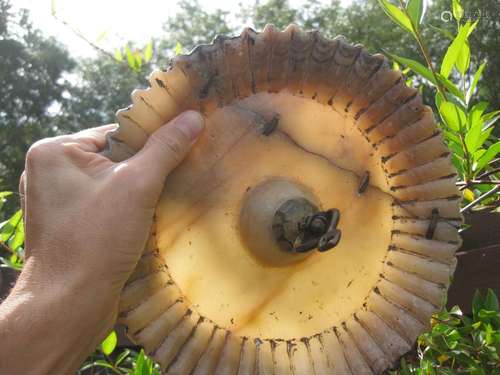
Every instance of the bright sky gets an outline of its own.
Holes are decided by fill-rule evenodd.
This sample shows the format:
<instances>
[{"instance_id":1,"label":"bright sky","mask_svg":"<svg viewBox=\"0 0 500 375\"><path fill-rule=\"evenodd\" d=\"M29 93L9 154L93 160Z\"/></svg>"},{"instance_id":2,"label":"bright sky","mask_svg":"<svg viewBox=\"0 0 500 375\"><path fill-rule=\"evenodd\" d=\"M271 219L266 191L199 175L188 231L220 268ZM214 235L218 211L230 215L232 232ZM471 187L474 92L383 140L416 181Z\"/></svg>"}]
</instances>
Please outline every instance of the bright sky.
<instances>
[{"instance_id":1,"label":"bright sky","mask_svg":"<svg viewBox=\"0 0 500 375\"><path fill-rule=\"evenodd\" d=\"M163 22L178 11L177 1L172 0L35 0L10 0L15 8L26 8L30 10L32 22L45 33L54 36L68 47L73 54L87 56L96 53L91 47L58 21L50 14L53 5L59 17L81 32L87 38L107 50L112 52L115 47L122 46L125 41L130 40L144 42L156 34L160 33ZM200 1L207 10L220 9L236 12L243 5L253 4L256 0L217 0L205 1ZM299 7L305 0L288 0L293 7ZM343 5L351 0L342 0Z\"/></svg>"}]
</instances>

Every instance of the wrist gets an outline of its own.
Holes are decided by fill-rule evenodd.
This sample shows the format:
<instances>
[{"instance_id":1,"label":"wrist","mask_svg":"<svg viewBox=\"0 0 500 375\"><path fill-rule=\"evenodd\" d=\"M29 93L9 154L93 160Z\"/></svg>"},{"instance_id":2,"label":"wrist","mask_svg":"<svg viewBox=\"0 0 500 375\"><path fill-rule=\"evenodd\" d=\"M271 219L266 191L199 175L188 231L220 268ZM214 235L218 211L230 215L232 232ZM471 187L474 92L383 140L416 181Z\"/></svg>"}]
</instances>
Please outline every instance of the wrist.
<instances>
[{"instance_id":1,"label":"wrist","mask_svg":"<svg viewBox=\"0 0 500 375\"><path fill-rule=\"evenodd\" d=\"M120 293L116 293L97 277L93 277L87 274L70 270L66 273L50 274L50 269L43 269L37 264L29 259L26 263L13 291L15 293L21 293L32 296L34 305L42 312L51 311L59 315L55 321L59 326L62 322L69 327L84 329L84 326L97 327L106 322L112 328L115 320Z\"/></svg>"},{"instance_id":2,"label":"wrist","mask_svg":"<svg viewBox=\"0 0 500 375\"><path fill-rule=\"evenodd\" d=\"M93 293L75 278L70 278L64 283L46 278L44 282L37 281L28 262L12 292L0 307L0 331L10 332L6 337L8 341L1 345L0 356L0 373L73 373L112 328L116 318L116 310L91 297ZM19 349L24 347L30 348L28 352Z\"/></svg>"}]
</instances>

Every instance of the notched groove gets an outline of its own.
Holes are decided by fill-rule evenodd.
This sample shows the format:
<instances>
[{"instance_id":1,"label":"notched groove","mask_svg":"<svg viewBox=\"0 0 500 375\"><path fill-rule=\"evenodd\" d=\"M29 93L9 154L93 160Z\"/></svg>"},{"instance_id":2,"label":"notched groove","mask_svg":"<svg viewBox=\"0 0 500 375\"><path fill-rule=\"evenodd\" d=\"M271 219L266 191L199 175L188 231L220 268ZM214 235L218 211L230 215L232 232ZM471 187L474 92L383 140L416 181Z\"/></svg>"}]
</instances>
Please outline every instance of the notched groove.
<instances>
[{"instance_id":1,"label":"notched groove","mask_svg":"<svg viewBox=\"0 0 500 375\"><path fill-rule=\"evenodd\" d=\"M404 254L414 256L419 258L422 259L436 263L439 263L448 266L452 265L455 256L450 257L450 262L448 263L441 259L433 258L429 256L409 250L402 248L393 244L390 246L392 246L390 251L398 252Z\"/></svg>"},{"instance_id":2,"label":"notched groove","mask_svg":"<svg viewBox=\"0 0 500 375\"><path fill-rule=\"evenodd\" d=\"M402 79L402 77L398 77L398 78L393 84L393 85L388 88L382 95L377 98L373 99L373 101L369 103L367 107L360 110L353 116L353 120L358 121L361 116L369 110L370 110L371 106L386 95L387 93L388 92L400 83Z\"/></svg>"},{"instance_id":3,"label":"notched groove","mask_svg":"<svg viewBox=\"0 0 500 375\"><path fill-rule=\"evenodd\" d=\"M380 60L379 58L379 62L377 65L369 74L365 79L365 83L359 87L359 88L355 93L354 92L352 97L346 105L344 109L344 112L348 112L350 107L352 104L363 90L363 88L367 87L371 80L384 66L385 59L381 58ZM363 53L362 51L361 54Z\"/></svg>"},{"instance_id":4,"label":"notched groove","mask_svg":"<svg viewBox=\"0 0 500 375\"><path fill-rule=\"evenodd\" d=\"M204 319L204 318L200 316L197 321L192 328L190 332L184 341L178 349L178 350L174 357L169 364L166 369L166 373L168 373L168 371L176 362L181 354L182 354L183 350L190 341L194 336L200 324Z\"/></svg>"},{"instance_id":5,"label":"notched groove","mask_svg":"<svg viewBox=\"0 0 500 375\"><path fill-rule=\"evenodd\" d=\"M390 189L391 191L395 191L407 188L422 186L432 182L449 179L456 177L457 177L457 173L452 173L454 174L450 174L443 176L438 177L414 184L403 185L391 186Z\"/></svg>"},{"instance_id":6,"label":"notched groove","mask_svg":"<svg viewBox=\"0 0 500 375\"><path fill-rule=\"evenodd\" d=\"M217 72L214 72L209 78L207 82L205 84L200 90L198 94L198 98L201 100L205 99L207 97L209 92L211 88L214 83L214 81L218 74Z\"/></svg>"},{"instance_id":7,"label":"notched groove","mask_svg":"<svg viewBox=\"0 0 500 375\"><path fill-rule=\"evenodd\" d=\"M425 202L429 202L443 200L457 200L457 201L461 199L461 196L457 195L451 195L451 196L439 198L431 199L418 199L404 200L398 201L395 205L393 202L393 205L398 206L400 206L408 204L418 203Z\"/></svg>"},{"instance_id":8,"label":"notched groove","mask_svg":"<svg viewBox=\"0 0 500 375\"><path fill-rule=\"evenodd\" d=\"M461 242L450 240L446 241L438 240L431 238L427 238L425 234L411 232L405 231L398 229L394 229L392 230L391 231L391 235L396 234L402 234L423 239L431 240L431 239L435 241L441 242L452 245L457 245L457 247L460 243ZM448 220L439 220L438 222L446 223L449 224ZM415 219L413 218L413 220L417 220Z\"/></svg>"},{"instance_id":9,"label":"notched groove","mask_svg":"<svg viewBox=\"0 0 500 375\"><path fill-rule=\"evenodd\" d=\"M345 332L350 338L356 349L360 355L362 360L363 360L369 369L375 374L377 373L376 369L370 358L368 358L366 353L362 349L357 341L354 336L348 328L345 322L344 323L343 321L342 326ZM356 320L356 318L354 314L352 319Z\"/></svg>"},{"instance_id":10,"label":"notched groove","mask_svg":"<svg viewBox=\"0 0 500 375\"><path fill-rule=\"evenodd\" d=\"M438 162L442 160L449 159L446 157L450 154L446 154L448 155L441 156L426 163L416 166L411 167L413 168L405 168L396 172L392 172L386 176L390 179L395 177L400 176L416 168L420 168L425 166L429 164ZM438 134L440 133L435 133Z\"/></svg>"},{"instance_id":11,"label":"notched groove","mask_svg":"<svg viewBox=\"0 0 500 375\"><path fill-rule=\"evenodd\" d=\"M146 274L139 278L134 279L133 281L129 282L126 283L123 289L125 291L132 287L134 285L152 276L160 273L164 273L168 275L168 273L166 265L162 264L158 269L154 270L151 272ZM165 280L165 285L175 284L174 283L170 277L166 282Z\"/></svg>"},{"instance_id":12,"label":"notched groove","mask_svg":"<svg viewBox=\"0 0 500 375\"><path fill-rule=\"evenodd\" d=\"M367 134L371 133L371 132L399 110L406 104L410 101L412 100L419 95L418 92L414 92L412 95L406 98L401 102L399 103L393 103L397 105L390 112L380 119L374 124L366 128L365 131ZM382 98L386 97L384 95Z\"/></svg>"},{"instance_id":13,"label":"notched groove","mask_svg":"<svg viewBox=\"0 0 500 375\"><path fill-rule=\"evenodd\" d=\"M159 114L157 110L141 95L139 95L140 100L160 119L162 118L161 114Z\"/></svg>"},{"instance_id":14,"label":"notched groove","mask_svg":"<svg viewBox=\"0 0 500 375\"><path fill-rule=\"evenodd\" d=\"M402 128L397 132L393 134L387 135L383 137L376 142L372 145L376 148L380 147L383 143L394 138L398 136L399 132L404 130L407 128L412 126L416 124L423 119L425 115L423 113L421 116L409 123L405 123L404 127ZM433 135L439 133L441 133L438 131L432 134ZM416 144L412 144L411 146L415 145Z\"/></svg>"},{"instance_id":15,"label":"notched groove","mask_svg":"<svg viewBox=\"0 0 500 375\"><path fill-rule=\"evenodd\" d=\"M166 85L161 79L157 78L155 78L155 80L158 86L163 89L166 89Z\"/></svg>"},{"instance_id":16,"label":"notched groove","mask_svg":"<svg viewBox=\"0 0 500 375\"><path fill-rule=\"evenodd\" d=\"M428 323L428 322L423 321L405 306L403 306L397 302L390 299L381 293L379 289L377 292L374 288L374 292L376 293L388 303L389 303L399 309L402 310L408 315L421 324L427 327Z\"/></svg>"},{"instance_id":17,"label":"notched groove","mask_svg":"<svg viewBox=\"0 0 500 375\"><path fill-rule=\"evenodd\" d=\"M175 330L184 320L192 314L192 311L189 309L187 309L183 316L172 326L171 331ZM156 349L152 350L150 354L153 358L155 356L157 351L161 348L169 336L167 336L160 342L156 348ZM179 298L171 305L164 311L167 311L171 308L178 303L182 303L183 302L182 298ZM136 335L140 333L143 329L147 327L147 324L146 326L134 333Z\"/></svg>"},{"instance_id":18,"label":"notched groove","mask_svg":"<svg viewBox=\"0 0 500 375\"><path fill-rule=\"evenodd\" d=\"M344 44L340 43L339 47L336 51L333 57L334 62L337 64L335 71L335 77L342 73L342 81L334 86L334 91L330 95L328 102L327 102L329 106L335 105L334 100L339 90L346 90L349 84L349 78L353 70L357 60L363 50L358 45L350 47L354 50L351 54L341 56L349 59L353 59L350 63L344 64L339 63L335 58L337 56L337 52L342 55L342 49L348 49L345 47L346 43L345 41Z\"/></svg>"},{"instance_id":19,"label":"notched groove","mask_svg":"<svg viewBox=\"0 0 500 375\"><path fill-rule=\"evenodd\" d=\"M447 286L440 282L435 281L425 278L425 276L421 275L421 274L404 269L393 263L389 261L385 263L386 265L391 267L401 272L407 273L414 276L419 278L427 282L429 282L438 285L445 293L447 289Z\"/></svg>"},{"instance_id":20,"label":"notched groove","mask_svg":"<svg viewBox=\"0 0 500 375\"><path fill-rule=\"evenodd\" d=\"M458 224L464 220L460 217L446 217L440 216L440 221L444 222L456 228L457 230L461 225L462 224ZM417 216L403 216L400 215L391 217L395 220L416 220L414 219L422 220L429 219L430 216L423 217ZM400 208L404 209L404 206ZM458 205L458 200L457 203Z\"/></svg>"},{"instance_id":21,"label":"notched groove","mask_svg":"<svg viewBox=\"0 0 500 375\"><path fill-rule=\"evenodd\" d=\"M122 117L130 121L140 128L140 129L144 131L140 124L127 114L123 114ZM129 110L132 108L130 107L128 108L126 109Z\"/></svg>"},{"instance_id":22,"label":"notched groove","mask_svg":"<svg viewBox=\"0 0 500 375\"><path fill-rule=\"evenodd\" d=\"M386 277L382 274L381 276L385 281L402 289L408 293L417 297L421 299L431 305L436 309L436 311L440 309L440 307L435 305L436 304L432 302L420 295L406 288L402 285L396 283ZM418 278L424 281L428 281L417 275L416 275ZM406 271L400 270L400 271L404 272L408 272ZM436 284L435 282L432 283Z\"/></svg>"},{"instance_id":23,"label":"notched groove","mask_svg":"<svg viewBox=\"0 0 500 375\"><path fill-rule=\"evenodd\" d=\"M415 344L413 340L410 340L407 334L400 332L395 328L394 327L394 331L400 337L411 347ZM369 309L368 311L378 317L386 326L391 327L392 327L392 324L386 321L377 311ZM390 300L386 302L390 303ZM392 304L390 304L394 306L396 305Z\"/></svg>"},{"instance_id":24,"label":"notched groove","mask_svg":"<svg viewBox=\"0 0 500 375\"><path fill-rule=\"evenodd\" d=\"M434 133L430 136L422 140L417 143L412 145L409 149L405 149L400 151L395 152L389 155L381 157L382 163L384 164L388 161L394 157L399 154L406 153L410 151L414 148L431 139L442 136L440 132L435 132L437 133ZM448 151L446 151L436 157L434 160L448 156L451 153ZM428 163L427 161L426 163L417 165L414 166L414 168L425 164ZM394 173L399 173L399 171L398 171Z\"/></svg>"}]
</instances>

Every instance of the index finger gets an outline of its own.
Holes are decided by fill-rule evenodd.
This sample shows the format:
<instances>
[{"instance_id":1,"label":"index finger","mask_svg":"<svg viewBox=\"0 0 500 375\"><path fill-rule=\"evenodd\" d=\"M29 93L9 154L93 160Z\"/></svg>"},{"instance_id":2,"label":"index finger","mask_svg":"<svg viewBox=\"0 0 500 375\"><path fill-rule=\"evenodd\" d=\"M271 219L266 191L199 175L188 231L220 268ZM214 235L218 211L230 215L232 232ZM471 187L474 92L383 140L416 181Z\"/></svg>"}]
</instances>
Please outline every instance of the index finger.
<instances>
[{"instance_id":1,"label":"index finger","mask_svg":"<svg viewBox=\"0 0 500 375\"><path fill-rule=\"evenodd\" d=\"M86 151L95 153L103 150L106 146L106 134L116 129L119 126L116 124L110 124L87 129L81 131L72 135L71 134L71 139L80 145Z\"/></svg>"}]
</instances>

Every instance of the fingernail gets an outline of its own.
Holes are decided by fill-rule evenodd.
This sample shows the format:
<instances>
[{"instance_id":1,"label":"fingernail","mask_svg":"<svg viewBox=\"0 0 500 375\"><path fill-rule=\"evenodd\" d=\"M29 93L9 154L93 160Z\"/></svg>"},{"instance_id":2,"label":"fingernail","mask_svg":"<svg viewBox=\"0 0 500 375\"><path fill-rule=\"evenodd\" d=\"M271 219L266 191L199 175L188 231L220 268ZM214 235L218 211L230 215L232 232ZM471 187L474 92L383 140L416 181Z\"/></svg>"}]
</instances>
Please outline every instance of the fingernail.
<instances>
[{"instance_id":1,"label":"fingernail","mask_svg":"<svg viewBox=\"0 0 500 375\"><path fill-rule=\"evenodd\" d=\"M194 141L199 135L204 127L204 119L201 114L195 111L186 111L177 118L175 122L175 126L186 135L190 138L189 139Z\"/></svg>"}]
</instances>

